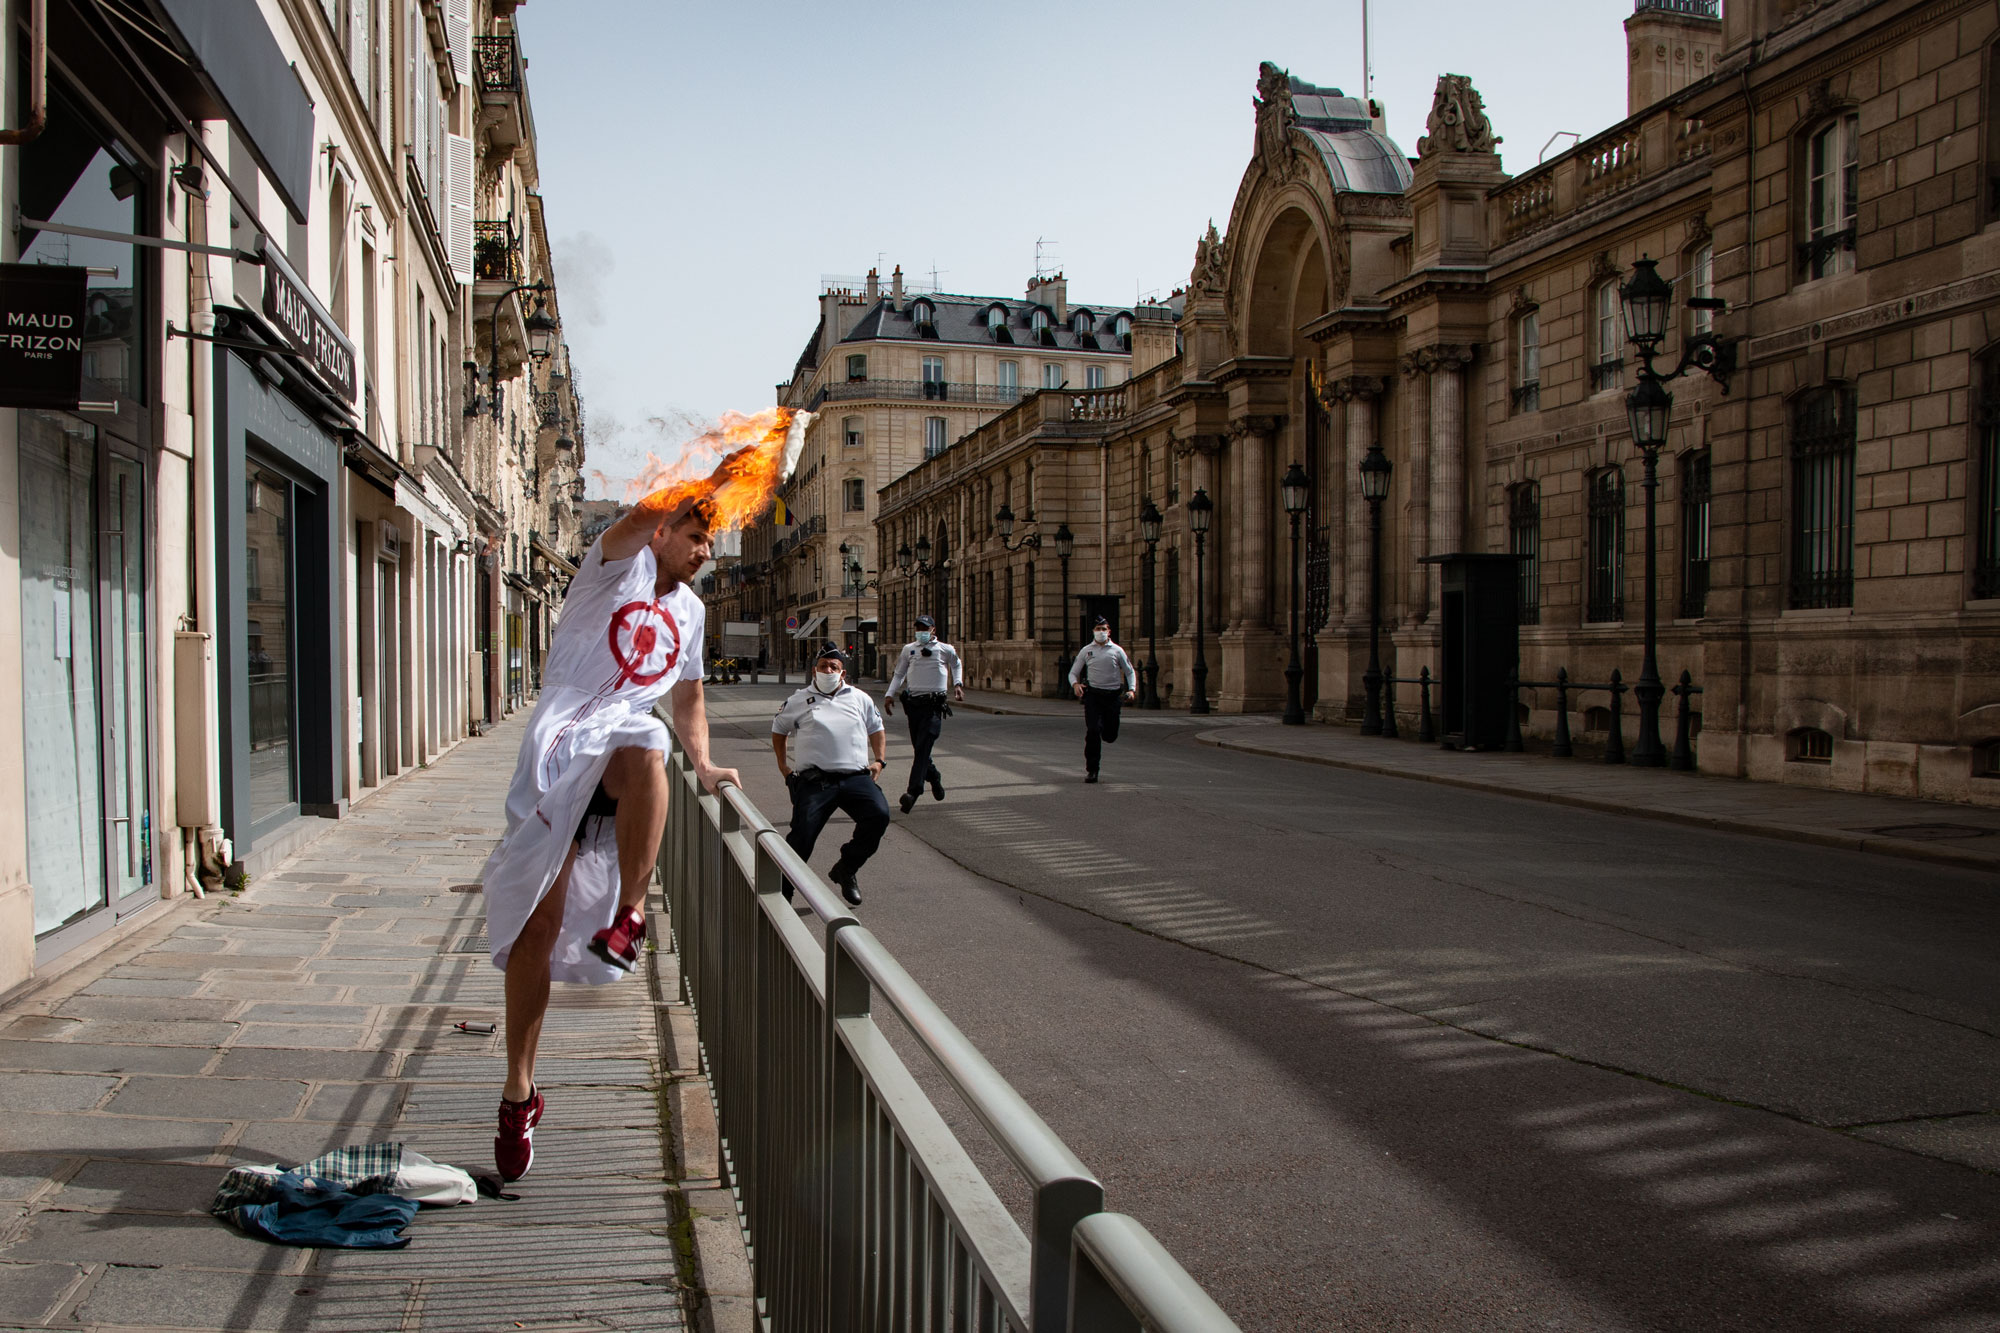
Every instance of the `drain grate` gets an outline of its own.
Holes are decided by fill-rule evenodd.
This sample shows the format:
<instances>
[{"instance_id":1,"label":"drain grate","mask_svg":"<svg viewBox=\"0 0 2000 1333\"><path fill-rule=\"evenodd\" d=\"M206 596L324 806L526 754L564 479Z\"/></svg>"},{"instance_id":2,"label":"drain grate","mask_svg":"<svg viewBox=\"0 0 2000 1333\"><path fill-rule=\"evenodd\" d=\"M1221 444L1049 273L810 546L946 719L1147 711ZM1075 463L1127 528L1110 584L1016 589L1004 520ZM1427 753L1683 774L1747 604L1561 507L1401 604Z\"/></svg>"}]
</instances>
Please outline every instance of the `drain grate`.
<instances>
[{"instance_id":1,"label":"drain grate","mask_svg":"<svg viewBox=\"0 0 2000 1333\"><path fill-rule=\"evenodd\" d=\"M444 952L462 954L485 954L491 952L487 935L483 928L470 934L453 939L447 943Z\"/></svg>"},{"instance_id":2,"label":"drain grate","mask_svg":"<svg viewBox=\"0 0 2000 1333\"><path fill-rule=\"evenodd\" d=\"M1956 823L1938 822L1885 826L1859 830L1877 835L1919 841L1939 841L1968 839L1988 836L1994 833L1994 829Z\"/></svg>"}]
</instances>

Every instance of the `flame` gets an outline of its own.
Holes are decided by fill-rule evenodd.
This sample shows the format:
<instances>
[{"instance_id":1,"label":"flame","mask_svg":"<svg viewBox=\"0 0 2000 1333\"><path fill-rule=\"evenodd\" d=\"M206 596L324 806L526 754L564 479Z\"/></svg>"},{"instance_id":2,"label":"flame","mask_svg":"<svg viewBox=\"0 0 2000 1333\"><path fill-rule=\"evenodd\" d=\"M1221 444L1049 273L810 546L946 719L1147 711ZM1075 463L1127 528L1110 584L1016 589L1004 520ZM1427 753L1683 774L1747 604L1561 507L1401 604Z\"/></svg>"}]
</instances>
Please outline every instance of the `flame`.
<instances>
[{"instance_id":1,"label":"flame","mask_svg":"<svg viewBox=\"0 0 2000 1333\"><path fill-rule=\"evenodd\" d=\"M627 501L643 501L665 513L673 513L691 502L704 502L711 512L710 531L721 532L745 527L768 511L778 486L797 461L811 413L775 406L751 415L725 411L718 424L691 441L672 465L649 453L643 474L625 488Z\"/></svg>"}]
</instances>

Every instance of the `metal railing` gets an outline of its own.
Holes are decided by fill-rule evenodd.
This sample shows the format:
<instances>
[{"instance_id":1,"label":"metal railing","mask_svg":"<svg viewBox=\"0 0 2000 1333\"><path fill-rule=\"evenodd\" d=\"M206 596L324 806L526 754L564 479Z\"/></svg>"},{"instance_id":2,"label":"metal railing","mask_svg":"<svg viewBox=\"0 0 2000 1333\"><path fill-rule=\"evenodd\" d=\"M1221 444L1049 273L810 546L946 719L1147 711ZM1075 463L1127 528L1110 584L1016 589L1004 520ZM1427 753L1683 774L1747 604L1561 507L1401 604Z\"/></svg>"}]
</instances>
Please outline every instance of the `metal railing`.
<instances>
[{"instance_id":1,"label":"metal railing","mask_svg":"<svg viewBox=\"0 0 2000 1333\"><path fill-rule=\"evenodd\" d=\"M520 62L516 37L511 34L496 36L483 36L472 38L473 64L481 93L511 93L520 91Z\"/></svg>"},{"instance_id":2,"label":"metal railing","mask_svg":"<svg viewBox=\"0 0 2000 1333\"><path fill-rule=\"evenodd\" d=\"M826 402L889 399L1003 406L1015 404L1036 391L1016 386L990 385L938 380L861 379L832 382L821 387L808 402L806 410L815 410Z\"/></svg>"},{"instance_id":3,"label":"metal railing","mask_svg":"<svg viewBox=\"0 0 2000 1333\"><path fill-rule=\"evenodd\" d=\"M1040 1333L1154 1329L1167 1333L1234 1333L1236 1327L1135 1221L1102 1212L1103 1187L735 785L703 794L676 739L668 763L672 794L660 865L685 1001L691 1003L723 1141L723 1157L750 1242L755 1292L769 1329L869 1333L881 1329ZM891 1011L1026 1181L1032 1205L1025 1232L965 1151L875 1019L879 1008ZM824 925L824 948L780 893L787 885Z\"/></svg>"},{"instance_id":4,"label":"metal railing","mask_svg":"<svg viewBox=\"0 0 2000 1333\"><path fill-rule=\"evenodd\" d=\"M476 279L508 282L521 281L525 271L521 238L515 234L511 222L504 220L476 220L474 224L474 271Z\"/></svg>"}]
</instances>

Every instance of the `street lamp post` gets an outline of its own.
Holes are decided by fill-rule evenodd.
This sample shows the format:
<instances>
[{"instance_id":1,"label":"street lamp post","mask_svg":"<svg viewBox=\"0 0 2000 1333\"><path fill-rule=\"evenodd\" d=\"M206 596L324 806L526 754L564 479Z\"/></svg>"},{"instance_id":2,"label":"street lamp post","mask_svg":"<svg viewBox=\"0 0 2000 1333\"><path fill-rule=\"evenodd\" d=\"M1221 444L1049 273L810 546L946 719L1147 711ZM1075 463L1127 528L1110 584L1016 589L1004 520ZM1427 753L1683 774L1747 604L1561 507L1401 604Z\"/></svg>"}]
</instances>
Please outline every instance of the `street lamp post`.
<instances>
[{"instance_id":1,"label":"street lamp post","mask_svg":"<svg viewBox=\"0 0 2000 1333\"><path fill-rule=\"evenodd\" d=\"M1384 725L1380 704L1383 680L1379 649L1380 630L1382 505L1387 496L1393 466L1381 449L1379 441L1373 441L1359 466L1361 491L1370 509L1370 624L1369 657L1364 676L1365 701L1360 733L1366 735L1383 735Z\"/></svg>"},{"instance_id":2,"label":"street lamp post","mask_svg":"<svg viewBox=\"0 0 2000 1333\"><path fill-rule=\"evenodd\" d=\"M1146 547L1144 590L1144 614L1149 650L1142 677L1141 707L1156 710L1161 707L1157 686L1158 665L1156 647L1156 624L1155 569L1157 546L1162 534L1162 516L1148 497L1140 514L1140 533Z\"/></svg>"},{"instance_id":3,"label":"street lamp post","mask_svg":"<svg viewBox=\"0 0 2000 1333\"><path fill-rule=\"evenodd\" d=\"M1207 665L1205 660L1204 635L1205 590L1204 586L1205 540L1212 519L1213 503L1203 489L1197 489L1187 504L1188 523L1195 538L1197 575L1195 655L1191 672L1192 690L1191 714L1205 715L1211 712L1206 692Z\"/></svg>"},{"instance_id":4,"label":"street lamp post","mask_svg":"<svg viewBox=\"0 0 2000 1333\"><path fill-rule=\"evenodd\" d=\"M880 579L865 579L866 572L858 550L843 542L838 549L845 558L843 564L845 578L852 584L855 610L856 654L865 660L866 641L861 612L861 603L864 592L870 589L880 589ZM867 675L864 665L857 663L857 674Z\"/></svg>"},{"instance_id":5,"label":"street lamp post","mask_svg":"<svg viewBox=\"0 0 2000 1333\"><path fill-rule=\"evenodd\" d=\"M500 315L508 300L521 290L537 293L536 308L525 319L530 356L538 363L551 355L558 323L546 310L546 292L551 289L545 282L517 283L505 291L495 303L492 315L487 374L488 397L484 402L477 394L467 415L477 416L484 405L497 422L501 405L498 372Z\"/></svg>"},{"instance_id":6,"label":"street lamp post","mask_svg":"<svg viewBox=\"0 0 2000 1333\"><path fill-rule=\"evenodd\" d=\"M1310 481L1300 464L1294 461L1281 481L1283 504L1290 522L1290 578L1289 661L1284 673L1287 684L1287 698L1282 720L1283 724L1302 725L1306 721L1302 701L1301 683L1303 675L1299 642L1299 559L1300 521L1307 504Z\"/></svg>"},{"instance_id":7,"label":"street lamp post","mask_svg":"<svg viewBox=\"0 0 2000 1333\"><path fill-rule=\"evenodd\" d=\"M1666 445L1672 398L1664 384L1696 368L1712 376L1726 393L1735 365L1735 346L1705 331L1690 335L1677 366L1671 373L1659 374L1653 363L1664 340L1671 310L1672 287L1657 274L1657 261L1641 257L1620 292L1628 339L1639 351L1637 382L1626 400L1633 443L1643 454L1646 534L1643 657L1639 678L1633 689L1639 712L1638 737L1627 761L1634 765L1658 767L1667 763L1659 726L1660 705L1665 692L1657 664L1656 494L1659 451ZM1714 310L1725 304L1714 298L1689 298L1690 308Z\"/></svg>"},{"instance_id":8,"label":"street lamp post","mask_svg":"<svg viewBox=\"0 0 2000 1333\"><path fill-rule=\"evenodd\" d=\"M1069 563L1074 551L1074 535L1065 523L1059 525L1053 539L1060 563L1062 596L1061 605L1062 624L1060 649L1056 675L1058 695L1063 692L1062 686L1070 666L1070 656L1068 652L1069 578Z\"/></svg>"}]
</instances>

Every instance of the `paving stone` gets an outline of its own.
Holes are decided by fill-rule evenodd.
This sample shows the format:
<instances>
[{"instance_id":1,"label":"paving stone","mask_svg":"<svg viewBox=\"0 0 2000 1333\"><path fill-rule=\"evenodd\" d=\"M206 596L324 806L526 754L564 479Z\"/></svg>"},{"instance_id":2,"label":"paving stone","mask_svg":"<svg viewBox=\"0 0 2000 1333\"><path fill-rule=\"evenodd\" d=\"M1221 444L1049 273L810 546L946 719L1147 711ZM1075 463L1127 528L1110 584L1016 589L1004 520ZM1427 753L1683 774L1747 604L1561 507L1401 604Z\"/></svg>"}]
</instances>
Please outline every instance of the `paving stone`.
<instances>
[{"instance_id":1,"label":"paving stone","mask_svg":"<svg viewBox=\"0 0 2000 1333\"><path fill-rule=\"evenodd\" d=\"M370 894L350 892L334 897L334 905L341 906L396 908L417 908L425 906L430 898L426 895L385 892Z\"/></svg>"},{"instance_id":2,"label":"paving stone","mask_svg":"<svg viewBox=\"0 0 2000 1333\"><path fill-rule=\"evenodd\" d=\"M98 979L85 988L83 994L93 996L171 997L192 997L201 989L202 981L197 977L166 979L152 979L116 976L107 976Z\"/></svg>"},{"instance_id":3,"label":"paving stone","mask_svg":"<svg viewBox=\"0 0 2000 1333\"><path fill-rule=\"evenodd\" d=\"M214 979L273 980L299 975L304 966L304 960L277 958L249 958L238 956L228 956L209 965L204 974Z\"/></svg>"},{"instance_id":4,"label":"paving stone","mask_svg":"<svg viewBox=\"0 0 2000 1333\"><path fill-rule=\"evenodd\" d=\"M294 933L261 932L255 935L233 937L235 956L281 956L289 958L304 959L319 956L329 940L327 935L301 935Z\"/></svg>"},{"instance_id":5,"label":"paving stone","mask_svg":"<svg viewBox=\"0 0 2000 1333\"><path fill-rule=\"evenodd\" d=\"M57 1011L67 1017L128 1020L143 1022L177 1023L186 1020L218 1020L228 1017L236 1007L236 1002L228 999L168 999L138 996L102 996L80 995L63 1002Z\"/></svg>"},{"instance_id":6,"label":"paving stone","mask_svg":"<svg viewBox=\"0 0 2000 1333\"><path fill-rule=\"evenodd\" d=\"M506 1311L508 1324L518 1323L529 1329L549 1327L603 1330L667 1330L689 1328L676 1282L670 1276L653 1283L623 1282L506 1283L428 1280L423 1285L420 1329L425 1333L495 1333L494 1311Z\"/></svg>"},{"instance_id":7,"label":"paving stone","mask_svg":"<svg viewBox=\"0 0 2000 1333\"><path fill-rule=\"evenodd\" d=\"M391 1126L397 1122L405 1099L406 1085L398 1083L338 1083L327 1085L316 1091L301 1118L312 1121L328 1121L341 1124ZM489 1105L488 1114L490 1119L494 1108Z\"/></svg>"},{"instance_id":8,"label":"paving stone","mask_svg":"<svg viewBox=\"0 0 2000 1333\"><path fill-rule=\"evenodd\" d=\"M217 937L194 937L177 935L161 942L153 947L154 952L206 953L220 953L226 948L228 941Z\"/></svg>"},{"instance_id":9,"label":"paving stone","mask_svg":"<svg viewBox=\"0 0 2000 1333\"><path fill-rule=\"evenodd\" d=\"M19 1201L34 1196L56 1173L67 1170L74 1159L57 1154L13 1152L0 1152L0 1200Z\"/></svg>"},{"instance_id":10,"label":"paving stone","mask_svg":"<svg viewBox=\"0 0 2000 1333\"><path fill-rule=\"evenodd\" d=\"M208 1077L184 1078L142 1076L131 1078L105 1108L116 1114L223 1120L284 1119L293 1116L309 1089L305 1082Z\"/></svg>"},{"instance_id":11,"label":"paving stone","mask_svg":"<svg viewBox=\"0 0 2000 1333\"><path fill-rule=\"evenodd\" d=\"M247 1047L239 1045L224 1052L213 1071L216 1077L265 1078L295 1078L308 1080L349 1082L373 1078L386 1078L395 1074L398 1058L394 1053L377 1051L296 1050L273 1047Z\"/></svg>"},{"instance_id":12,"label":"paving stone","mask_svg":"<svg viewBox=\"0 0 2000 1333\"><path fill-rule=\"evenodd\" d=\"M244 1235L212 1217L184 1218L142 1214L104 1214L81 1212L45 1211L32 1214L20 1239L0 1249L0 1257L9 1260L52 1260L129 1265L188 1265L255 1270L274 1252L270 1243Z\"/></svg>"},{"instance_id":13,"label":"paving stone","mask_svg":"<svg viewBox=\"0 0 2000 1333\"><path fill-rule=\"evenodd\" d=\"M305 932L311 930L330 930L340 918L330 914L290 914L279 908L267 909L261 905L231 915L225 920L228 928L234 930L251 929L271 931Z\"/></svg>"},{"instance_id":14,"label":"paving stone","mask_svg":"<svg viewBox=\"0 0 2000 1333\"><path fill-rule=\"evenodd\" d=\"M366 1034L366 1028L311 1025L251 1024L244 1027L238 1045L289 1048L353 1049L360 1046Z\"/></svg>"},{"instance_id":15,"label":"paving stone","mask_svg":"<svg viewBox=\"0 0 2000 1333\"><path fill-rule=\"evenodd\" d=\"M401 1313L410 1301L412 1283L359 1280L326 1283L309 1274L203 1272L199 1276L176 1270L112 1267L101 1274L76 1312L77 1321L89 1325L142 1326L152 1328L284 1330L288 1333L378 1333L401 1326ZM266 1246L269 1256L291 1258L286 1251Z\"/></svg>"},{"instance_id":16,"label":"paving stone","mask_svg":"<svg viewBox=\"0 0 2000 1333\"><path fill-rule=\"evenodd\" d=\"M274 877L271 882L279 884L291 883L314 884L338 884L346 882L349 877L346 873L331 873L297 870L289 870Z\"/></svg>"},{"instance_id":17,"label":"paving stone","mask_svg":"<svg viewBox=\"0 0 2000 1333\"><path fill-rule=\"evenodd\" d=\"M238 1142L227 1150L228 1160L237 1163L277 1164L291 1166L311 1160L337 1147L390 1140L392 1136L377 1127L342 1125L323 1122L290 1121L286 1122L260 1122L246 1127Z\"/></svg>"},{"instance_id":18,"label":"paving stone","mask_svg":"<svg viewBox=\"0 0 2000 1333\"><path fill-rule=\"evenodd\" d=\"M41 1070L78 1072L195 1074L213 1059L213 1052L205 1048L94 1044L80 1045L67 1042L0 1040L0 1067L21 1070Z\"/></svg>"},{"instance_id":19,"label":"paving stone","mask_svg":"<svg viewBox=\"0 0 2000 1333\"><path fill-rule=\"evenodd\" d=\"M46 1205L54 1209L205 1214L226 1167L176 1164L92 1161L85 1164Z\"/></svg>"},{"instance_id":20,"label":"paving stone","mask_svg":"<svg viewBox=\"0 0 2000 1333\"><path fill-rule=\"evenodd\" d=\"M211 983L203 994L208 996L225 997L235 1000L291 999L295 1001L338 1000L345 989L337 985L309 985L291 981L269 980L244 980L226 978Z\"/></svg>"},{"instance_id":21,"label":"paving stone","mask_svg":"<svg viewBox=\"0 0 2000 1333\"><path fill-rule=\"evenodd\" d=\"M321 1025L366 1023L373 1015L368 1006L316 1003L261 1002L253 1005L238 1016L240 1021L248 1023L283 1023Z\"/></svg>"},{"instance_id":22,"label":"paving stone","mask_svg":"<svg viewBox=\"0 0 2000 1333\"><path fill-rule=\"evenodd\" d=\"M344 966L349 960L368 959L393 960L416 960L436 956L436 947L399 944L352 941L336 937L334 943L323 956L326 960L341 962Z\"/></svg>"},{"instance_id":23,"label":"paving stone","mask_svg":"<svg viewBox=\"0 0 2000 1333\"><path fill-rule=\"evenodd\" d=\"M47 1114L11 1111L6 1118L6 1147L17 1152L50 1152L73 1156L128 1157L159 1161L199 1161L212 1155L230 1127L226 1123L142 1118L94 1113Z\"/></svg>"},{"instance_id":24,"label":"paving stone","mask_svg":"<svg viewBox=\"0 0 2000 1333\"><path fill-rule=\"evenodd\" d=\"M213 971L213 963L199 959L178 959L147 953L138 956L135 960L116 967L107 973L107 977L141 979L146 978L169 979L203 978Z\"/></svg>"},{"instance_id":25,"label":"paving stone","mask_svg":"<svg viewBox=\"0 0 2000 1333\"><path fill-rule=\"evenodd\" d=\"M424 961L434 960L434 953L422 952L409 959L334 956L313 960L310 975L317 977L324 972L337 972L344 975L371 973L378 975L421 975L425 970Z\"/></svg>"},{"instance_id":26,"label":"paving stone","mask_svg":"<svg viewBox=\"0 0 2000 1333\"><path fill-rule=\"evenodd\" d=\"M0 1072L0 1107L10 1114L16 1111L56 1112L89 1110L98 1105L119 1083L118 1079L84 1074Z\"/></svg>"},{"instance_id":27,"label":"paving stone","mask_svg":"<svg viewBox=\"0 0 2000 1333\"><path fill-rule=\"evenodd\" d=\"M134 1045L149 1044L211 1048L221 1045L238 1031L238 1024L222 1022L186 1021L181 1022L159 1021L150 1022L103 1019L89 1019L78 1022L66 1035L67 1040L93 1044Z\"/></svg>"},{"instance_id":28,"label":"paving stone","mask_svg":"<svg viewBox=\"0 0 2000 1333\"><path fill-rule=\"evenodd\" d=\"M25 1324L41 1324L54 1314L60 1303L83 1273L81 1268L66 1263L0 1263L0 1321Z\"/></svg>"},{"instance_id":29,"label":"paving stone","mask_svg":"<svg viewBox=\"0 0 2000 1333\"><path fill-rule=\"evenodd\" d=\"M0 1026L0 1030L7 1038L64 1040L80 1026L83 1020L59 1018L36 1014L26 1014L13 1017Z\"/></svg>"}]
</instances>

